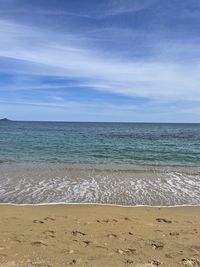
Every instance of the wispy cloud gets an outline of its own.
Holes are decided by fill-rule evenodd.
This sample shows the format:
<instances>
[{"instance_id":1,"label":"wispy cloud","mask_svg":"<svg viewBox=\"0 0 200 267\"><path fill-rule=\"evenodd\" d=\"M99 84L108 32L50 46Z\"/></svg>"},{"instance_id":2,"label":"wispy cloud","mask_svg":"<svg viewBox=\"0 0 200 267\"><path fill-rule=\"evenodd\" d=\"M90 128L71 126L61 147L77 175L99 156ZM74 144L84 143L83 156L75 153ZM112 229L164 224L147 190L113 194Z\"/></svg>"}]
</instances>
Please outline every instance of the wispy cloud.
<instances>
[{"instance_id":1,"label":"wispy cloud","mask_svg":"<svg viewBox=\"0 0 200 267\"><path fill-rule=\"evenodd\" d=\"M72 38L71 34L60 35L55 33L47 32L30 27L20 25L9 22L0 21L0 38L2 41L0 44L0 56L23 61L30 63L29 72L32 67L31 64L36 64L44 67L44 71L46 75L52 75L69 78L77 78L79 85L81 80L84 87L86 83L91 89L109 91L114 93L127 95L132 97L139 96L154 98L182 98L193 99L200 98L200 93L199 89L200 83L199 74L200 66L199 62L186 62L186 65L181 62L171 62L166 60L160 60L158 53L153 61L134 60L121 60L113 55L106 57L101 53L97 53L96 50L92 51L81 45L78 36ZM21 66L22 72L24 72L23 66ZM184 49L184 46L179 48ZM32 73L35 74L35 69Z\"/></svg>"},{"instance_id":2,"label":"wispy cloud","mask_svg":"<svg viewBox=\"0 0 200 267\"><path fill-rule=\"evenodd\" d=\"M50 9L46 6L37 5L37 3L27 5L23 6L14 6L8 9L7 8L0 10L0 13L5 14L31 14L49 16L71 16L87 18L92 19L102 19L111 16L122 15L128 13L134 13L139 11L144 10L149 7L153 4L159 0L128 0L124 1L120 0L108 0L104 1L95 2L96 9L89 6L89 3L87 8L84 7L87 5L83 4L75 5L71 5L69 1L65 1L64 6L62 1L60 5L57 5L54 9ZM5 0L1 0L2 4L7 2ZM80 8L77 7L80 6ZM65 7L65 9L62 8Z\"/></svg>"},{"instance_id":3,"label":"wispy cloud","mask_svg":"<svg viewBox=\"0 0 200 267\"><path fill-rule=\"evenodd\" d=\"M146 111L146 119L150 116L156 119L158 112L165 119L176 112L178 120L183 114L183 107L187 105L188 114L196 118L200 99L200 80L199 76L200 68L200 52L199 45L198 28L196 24L188 25L186 13L191 15L183 3L183 9L176 19L174 15L179 6L170 4L165 8L166 3L155 0L131 0L123 1L119 0L99 1L92 2L87 7L80 1L78 6L69 1L61 1L59 6L40 1L26 3L22 1L15 0L9 2L0 0L1 13L0 24L0 75L3 77L0 82L0 101L5 106L9 102L13 105L21 104L50 109L54 108L79 110L79 114L84 110L88 114L92 111L100 117L98 109L112 110L112 117L127 115L128 119L134 115L142 119L139 113L142 109ZM78 95L82 89L86 95L94 91L93 99L96 103L91 105L84 97L80 99ZM122 108L119 108L119 96L130 99L121 104ZM99 93L108 95L104 98L104 102L98 102ZM175 30L173 29L182 23L187 26ZM76 98L70 96L72 90L77 92ZM139 103L135 103L138 98L144 99ZM12 100L16 95L18 91L18 97L16 101ZM4 75L13 76L5 79ZM196 20L198 17L198 10L196 10ZM38 95L42 94L43 100ZM155 12L161 10L160 14Z\"/></svg>"}]
</instances>

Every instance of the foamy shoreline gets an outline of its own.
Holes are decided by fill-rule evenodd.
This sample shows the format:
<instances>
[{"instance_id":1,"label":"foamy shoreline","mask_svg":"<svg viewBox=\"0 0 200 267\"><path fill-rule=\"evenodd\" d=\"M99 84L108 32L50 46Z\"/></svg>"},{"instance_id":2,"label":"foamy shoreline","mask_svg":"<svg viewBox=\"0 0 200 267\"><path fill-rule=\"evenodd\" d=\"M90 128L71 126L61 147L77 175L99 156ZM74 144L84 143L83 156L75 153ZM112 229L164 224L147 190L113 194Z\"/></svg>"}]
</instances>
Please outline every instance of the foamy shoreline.
<instances>
[{"instance_id":1,"label":"foamy shoreline","mask_svg":"<svg viewBox=\"0 0 200 267\"><path fill-rule=\"evenodd\" d=\"M184 170L176 171L169 168L155 169L152 171L151 169L135 170L114 170L80 169L54 165L44 165L41 169L36 166L29 165L25 167L13 165L4 166L0 166L0 182L1 186L0 191L0 203L31 204L66 203L102 203L104 204L111 203L116 205L133 206L137 205L142 206L166 206L199 205L200 201L200 173L198 168L192 170Z\"/></svg>"},{"instance_id":2,"label":"foamy shoreline","mask_svg":"<svg viewBox=\"0 0 200 267\"><path fill-rule=\"evenodd\" d=\"M59 205L68 206L72 206L70 205L79 206L106 206L111 207L128 208L176 208L195 207L200 207L200 204L194 205L182 204L184 205L168 205L170 206L164 205L154 205L156 206L150 205L122 205L114 204L96 203L75 203L57 202L54 202L50 203L40 203L34 204L24 203L20 204L16 203L0 203L0 207L1 205L20 206L34 206L61 206Z\"/></svg>"}]
</instances>

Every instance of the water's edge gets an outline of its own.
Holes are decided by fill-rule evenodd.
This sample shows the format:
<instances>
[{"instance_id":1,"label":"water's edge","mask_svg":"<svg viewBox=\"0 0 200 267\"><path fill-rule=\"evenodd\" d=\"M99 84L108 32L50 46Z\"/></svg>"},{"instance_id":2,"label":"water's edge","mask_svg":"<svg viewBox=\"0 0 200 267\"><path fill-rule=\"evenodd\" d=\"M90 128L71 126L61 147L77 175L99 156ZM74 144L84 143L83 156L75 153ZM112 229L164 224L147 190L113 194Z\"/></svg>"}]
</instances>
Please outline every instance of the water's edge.
<instances>
[{"instance_id":1,"label":"water's edge","mask_svg":"<svg viewBox=\"0 0 200 267\"><path fill-rule=\"evenodd\" d=\"M169 206L161 206L143 205L121 205L113 204L95 203L69 203L59 202L57 203L47 203L29 204L25 204L27 203L22 204L8 203L0 203L0 206L17 206L21 207L25 206L29 207L46 206L101 206L113 207L126 208L165 208L181 208L200 207L200 203L196 205L186 205L188 204Z\"/></svg>"},{"instance_id":2,"label":"water's edge","mask_svg":"<svg viewBox=\"0 0 200 267\"><path fill-rule=\"evenodd\" d=\"M36 164L0 164L0 203L25 204L30 204L34 205L41 204L69 204L93 204L95 203L108 205L131 206L175 206L190 205L195 206L200 204L200 171L199 167L155 167L143 166L128 168L125 165L124 168L115 169L111 166L106 168L102 166L91 168L91 166L77 166L53 164L44 164L40 165Z\"/></svg>"}]
</instances>

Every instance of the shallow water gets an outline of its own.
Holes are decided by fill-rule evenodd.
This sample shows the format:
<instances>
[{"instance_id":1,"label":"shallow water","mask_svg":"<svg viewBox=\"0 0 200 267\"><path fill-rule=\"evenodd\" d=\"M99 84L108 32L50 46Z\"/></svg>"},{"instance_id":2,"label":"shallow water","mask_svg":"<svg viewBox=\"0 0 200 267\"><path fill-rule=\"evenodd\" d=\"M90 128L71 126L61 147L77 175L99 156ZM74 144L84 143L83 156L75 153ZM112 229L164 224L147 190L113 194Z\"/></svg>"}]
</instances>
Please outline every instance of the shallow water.
<instances>
[{"instance_id":1,"label":"shallow water","mask_svg":"<svg viewBox=\"0 0 200 267\"><path fill-rule=\"evenodd\" d=\"M131 169L111 169L106 166L99 169L92 169L91 166L70 166L61 164L25 164L5 164L1 166L0 183L0 203L16 203L20 204L25 203L29 204L50 203L97 203L127 205L145 205L162 206L185 205L196 205L200 204L200 169L192 167L188 169L182 168L175 169L163 167L159 168L151 167L146 167Z\"/></svg>"}]
</instances>

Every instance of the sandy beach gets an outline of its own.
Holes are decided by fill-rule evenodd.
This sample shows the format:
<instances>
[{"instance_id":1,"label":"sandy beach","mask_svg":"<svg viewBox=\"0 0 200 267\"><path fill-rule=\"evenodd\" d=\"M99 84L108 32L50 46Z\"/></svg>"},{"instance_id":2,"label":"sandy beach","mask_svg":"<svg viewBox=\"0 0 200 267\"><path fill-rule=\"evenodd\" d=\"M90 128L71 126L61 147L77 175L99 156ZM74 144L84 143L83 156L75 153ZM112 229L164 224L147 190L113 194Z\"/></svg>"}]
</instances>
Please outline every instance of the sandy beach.
<instances>
[{"instance_id":1,"label":"sandy beach","mask_svg":"<svg viewBox=\"0 0 200 267\"><path fill-rule=\"evenodd\" d=\"M130 208L110 206L86 205L60 205L38 206L22 206L0 205L0 266L42 266L46 267L79 266L101 267L118 266L134 266L138 267L147 266L183 266L196 267L200 266L200 207L155 208L145 207L138 207Z\"/></svg>"}]
</instances>

